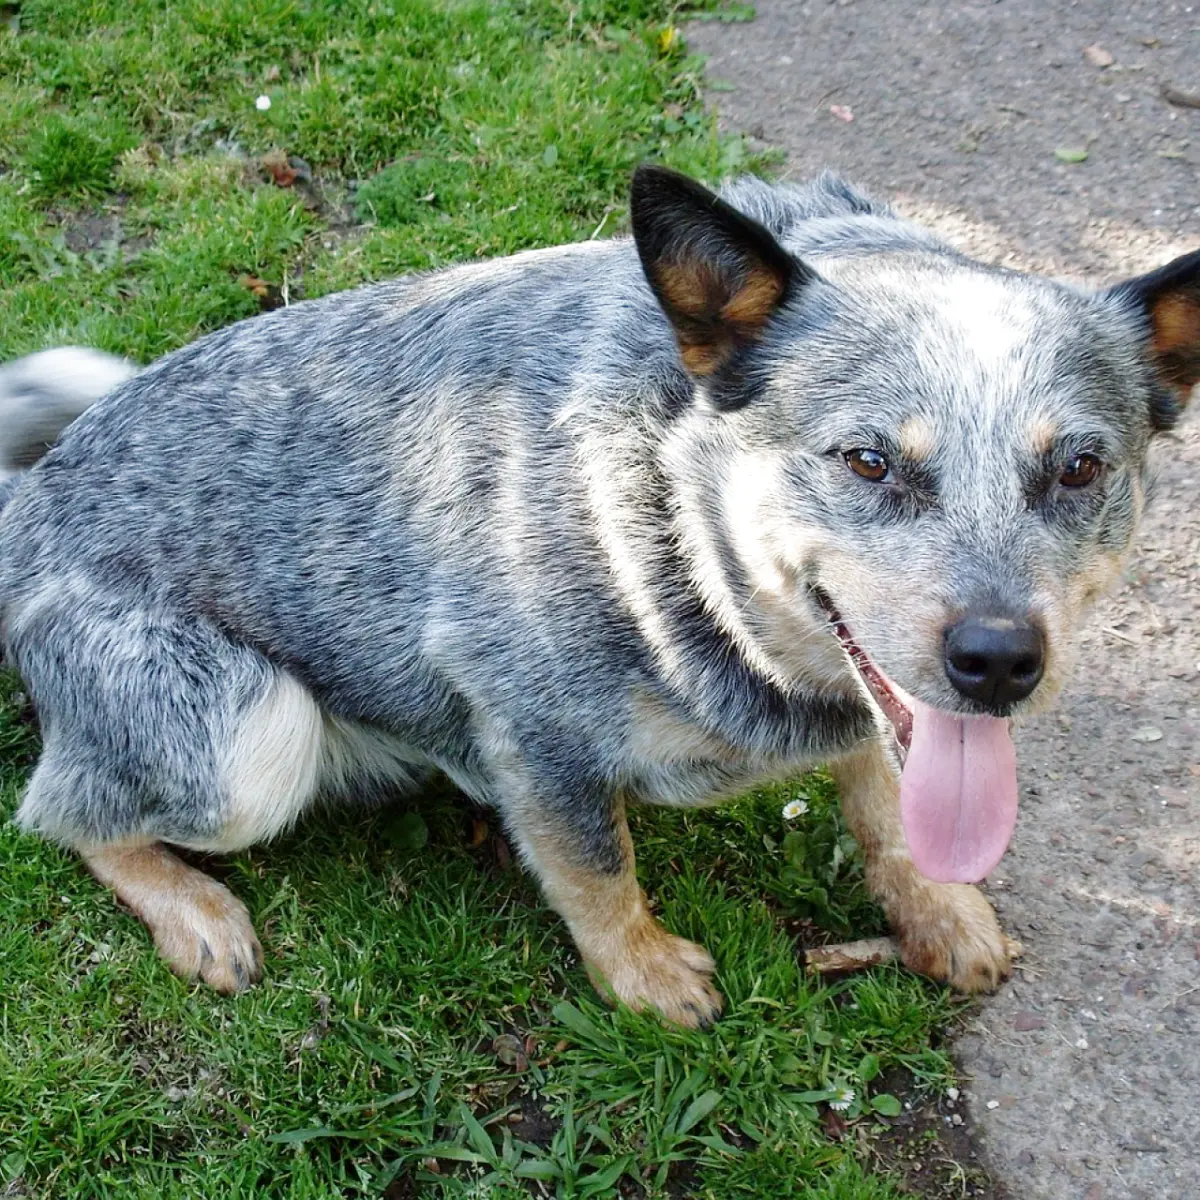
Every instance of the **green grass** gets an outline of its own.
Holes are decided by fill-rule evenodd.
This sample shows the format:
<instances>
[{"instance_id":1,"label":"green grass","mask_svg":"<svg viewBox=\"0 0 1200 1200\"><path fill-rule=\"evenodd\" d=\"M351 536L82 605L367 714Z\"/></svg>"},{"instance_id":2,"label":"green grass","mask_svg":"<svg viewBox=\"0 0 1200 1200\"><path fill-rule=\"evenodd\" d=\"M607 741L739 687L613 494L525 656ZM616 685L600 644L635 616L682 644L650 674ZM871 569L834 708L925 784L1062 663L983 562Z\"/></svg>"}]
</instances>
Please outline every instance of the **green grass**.
<instances>
[{"instance_id":1,"label":"green grass","mask_svg":"<svg viewBox=\"0 0 1200 1200\"><path fill-rule=\"evenodd\" d=\"M893 1110L883 1082L902 1067L921 1086L947 1083L951 1066L935 1040L954 1012L945 991L890 967L821 987L802 975L796 939L873 933L880 927L827 781L817 776L704 814L639 812L634 831L644 881L667 924L715 953L728 1014L711 1032L687 1034L597 1001L562 929L521 873L471 843L472 816L452 794L431 795L419 813L348 814L215 866L250 906L268 954L267 981L233 1001L176 980L158 963L145 932L66 855L0 824L0 1190L45 1197L670 1196L886 1200L900 1192L856 1157L856 1137L831 1142L821 1118L834 1086L858 1093L848 1117L866 1132ZM667 4L656 0L502 0L423 3L411 0L23 0L19 31L0 33L0 358L71 340L148 359L280 299L316 295L389 274L622 229L628 172L651 156L713 180L745 164L741 143L718 137ZM0 816L11 815L36 745L16 681L0 681ZM278 187L260 164L302 158L313 178ZM804 795L811 812L789 826L779 814L785 800Z\"/></svg>"}]
</instances>

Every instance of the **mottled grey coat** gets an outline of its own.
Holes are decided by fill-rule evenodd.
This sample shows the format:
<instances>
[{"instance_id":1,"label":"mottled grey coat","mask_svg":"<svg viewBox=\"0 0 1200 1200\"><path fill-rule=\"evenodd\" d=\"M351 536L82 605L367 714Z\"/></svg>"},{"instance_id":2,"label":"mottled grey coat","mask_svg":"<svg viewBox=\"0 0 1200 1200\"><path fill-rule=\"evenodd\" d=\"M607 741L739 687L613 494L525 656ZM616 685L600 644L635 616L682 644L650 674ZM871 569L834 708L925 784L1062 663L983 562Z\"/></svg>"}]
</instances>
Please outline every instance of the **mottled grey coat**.
<instances>
[{"instance_id":1,"label":"mottled grey coat","mask_svg":"<svg viewBox=\"0 0 1200 1200\"><path fill-rule=\"evenodd\" d=\"M1168 283L1101 294L979 266L828 176L802 188L741 181L722 194L781 243L788 266L704 201L657 176L663 194L643 196L638 239L583 243L366 287L249 319L163 358L93 406L22 482L0 517L0 634L38 709L46 748L18 818L29 828L76 846L148 839L226 849L278 832L321 790L360 795L417 783L433 767L505 814L528 858L545 878L545 830L567 856L602 873L625 870L618 797L692 805L811 762L838 758L875 739L883 718L827 624L832 604L886 675L929 704L971 712L943 673L941 631L956 612L1036 610L1047 631L1045 678L1028 706L1045 702L1069 673L1076 616L1126 549L1143 499L1146 446L1187 394L1156 370L1153 305ZM1080 453L1102 460L1103 480L1070 495L1054 481ZM846 469L846 454L865 445L888 457L883 487Z\"/></svg>"}]
</instances>

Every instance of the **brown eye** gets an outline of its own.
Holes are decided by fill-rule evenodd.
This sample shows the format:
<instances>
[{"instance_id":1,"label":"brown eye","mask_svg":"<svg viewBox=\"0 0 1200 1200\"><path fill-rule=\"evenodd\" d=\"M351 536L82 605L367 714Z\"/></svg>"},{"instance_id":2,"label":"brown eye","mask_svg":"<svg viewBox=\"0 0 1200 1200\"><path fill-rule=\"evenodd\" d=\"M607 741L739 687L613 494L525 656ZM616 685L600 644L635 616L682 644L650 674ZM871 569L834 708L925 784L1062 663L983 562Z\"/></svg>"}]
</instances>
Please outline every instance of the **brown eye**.
<instances>
[{"instance_id":1,"label":"brown eye","mask_svg":"<svg viewBox=\"0 0 1200 1200\"><path fill-rule=\"evenodd\" d=\"M848 450L843 457L851 470L864 479L873 482L883 482L889 477L890 469L887 460L879 451L868 448Z\"/></svg>"},{"instance_id":2,"label":"brown eye","mask_svg":"<svg viewBox=\"0 0 1200 1200\"><path fill-rule=\"evenodd\" d=\"M1094 482L1101 472L1102 466L1100 459L1094 455L1086 453L1074 456L1066 463L1059 480L1062 486L1070 488L1083 488Z\"/></svg>"}]
</instances>

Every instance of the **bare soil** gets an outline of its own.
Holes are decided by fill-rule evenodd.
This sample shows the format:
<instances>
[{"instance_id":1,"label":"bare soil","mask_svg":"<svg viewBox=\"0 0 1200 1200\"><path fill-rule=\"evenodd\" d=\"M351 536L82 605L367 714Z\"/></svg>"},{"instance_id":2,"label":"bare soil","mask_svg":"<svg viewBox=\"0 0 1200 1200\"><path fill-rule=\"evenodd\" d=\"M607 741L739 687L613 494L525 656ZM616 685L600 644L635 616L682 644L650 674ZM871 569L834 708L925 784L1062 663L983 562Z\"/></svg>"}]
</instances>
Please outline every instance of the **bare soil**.
<instances>
[{"instance_id":1,"label":"bare soil","mask_svg":"<svg viewBox=\"0 0 1200 1200\"><path fill-rule=\"evenodd\" d=\"M980 1007L956 1046L966 1080L964 1130L990 1176L987 1193L1036 1200L1190 1200L1200 1193L1200 508L1200 419L1194 411L1158 449L1161 480L1123 583L1089 620L1078 672L1057 711L1019 730L1023 811L1014 844L989 884L1003 920L1028 951L1015 979ZM1004 0L935 4L904 0L762 0L752 23L694 23L687 36L693 49L710 55L708 76L726 125L786 154L785 175L798 179L832 167L984 259L1099 284L1151 268L1200 245L1200 110L1178 100L1200 94L1200 3L1088 0ZM930 1144L964 1164L971 1154L941 1140Z\"/></svg>"}]
</instances>

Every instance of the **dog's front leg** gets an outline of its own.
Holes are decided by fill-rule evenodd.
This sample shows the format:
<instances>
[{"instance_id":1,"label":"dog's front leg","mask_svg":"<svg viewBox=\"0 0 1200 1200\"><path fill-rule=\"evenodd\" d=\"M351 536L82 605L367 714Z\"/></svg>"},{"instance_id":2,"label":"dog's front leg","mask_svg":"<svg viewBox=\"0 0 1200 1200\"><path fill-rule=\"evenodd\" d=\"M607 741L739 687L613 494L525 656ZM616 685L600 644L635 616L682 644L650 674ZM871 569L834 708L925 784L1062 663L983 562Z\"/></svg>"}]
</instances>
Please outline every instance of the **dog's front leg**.
<instances>
[{"instance_id":1,"label":"dog's front leg","mask_svg":"<svg viewBox=\"0 0 1200 1200\"><path fill-rule=\"evenodd\" d=\"M704 948L667 932L651 914L635 874L634 855L623 802L618 797L588 805L588 811L537 803L527 796L506 811L507 822L518 840L524 857L537 876L550 903L565 920L596 988L635 1009L654 1008L668 1021L686 1027L698 1027L713 1021L722 1009L722 998L711 984L714 962Z\"/></svg>"},{"instance_id":2,"label":"dog's front leg","mask_svg":"<svg viewBox=\"0 0 1200 1200\"><path fill-rule=\"evenodd\" d=\"M884 910L899 939L903 961L909 968L967 992L993 990L1010 971L1012 957L1020 953L1020 945L1002 933L992 907L978 889L969 885L936 883L921 876L911 861L900 819L898 778L881 744L875 741L831 765L829 769L839 787L846 822L865 853L867 885Z\"/></svg>"}]
</instances>

